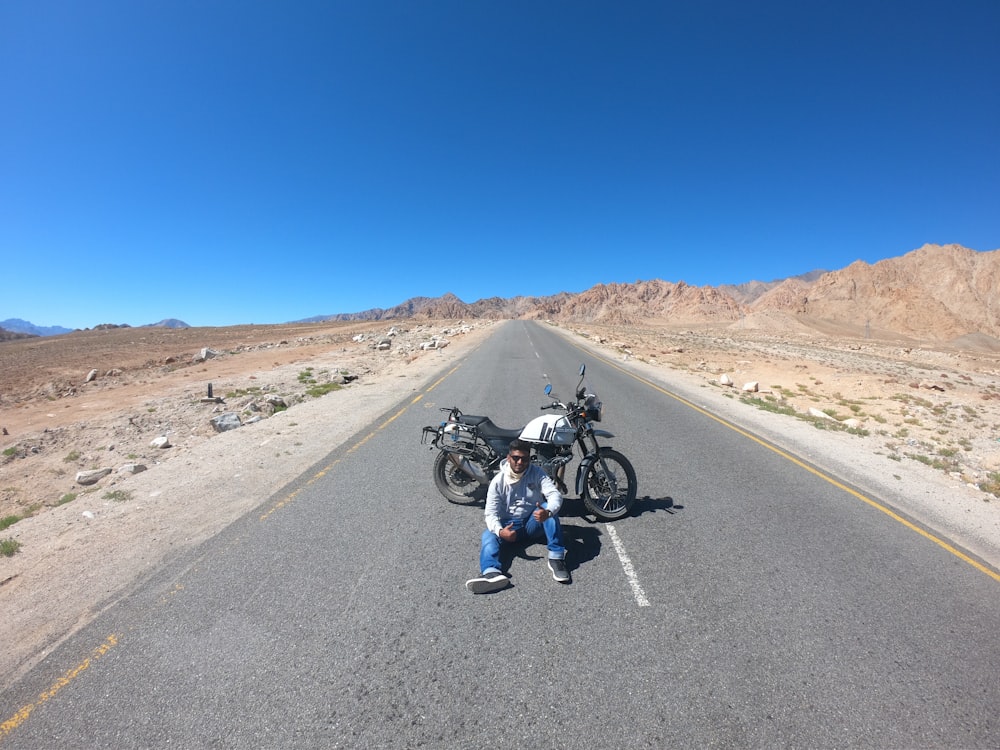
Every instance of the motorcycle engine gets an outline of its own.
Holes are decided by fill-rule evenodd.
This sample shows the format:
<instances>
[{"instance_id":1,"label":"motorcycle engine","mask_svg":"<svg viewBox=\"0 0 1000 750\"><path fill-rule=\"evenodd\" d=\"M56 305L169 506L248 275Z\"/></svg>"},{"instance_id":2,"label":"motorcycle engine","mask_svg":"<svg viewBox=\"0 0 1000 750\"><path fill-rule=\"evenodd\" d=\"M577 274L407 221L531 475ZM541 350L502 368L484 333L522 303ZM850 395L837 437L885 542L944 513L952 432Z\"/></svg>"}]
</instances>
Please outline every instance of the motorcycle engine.
<instances>
[{"instance_id":1,"label":"motorcycle engine","mask_svg":"<svg viewBox=\"0 0 1000 750\"><path fill-rule=\"evenodd\" d=\"M572 460L573 456L572 450L570 449L548 445L543 447L539 447L536 452L539 465L548 475L552 477L561 476L559 469L567 464Z\"/></svg>"}]
</instances>

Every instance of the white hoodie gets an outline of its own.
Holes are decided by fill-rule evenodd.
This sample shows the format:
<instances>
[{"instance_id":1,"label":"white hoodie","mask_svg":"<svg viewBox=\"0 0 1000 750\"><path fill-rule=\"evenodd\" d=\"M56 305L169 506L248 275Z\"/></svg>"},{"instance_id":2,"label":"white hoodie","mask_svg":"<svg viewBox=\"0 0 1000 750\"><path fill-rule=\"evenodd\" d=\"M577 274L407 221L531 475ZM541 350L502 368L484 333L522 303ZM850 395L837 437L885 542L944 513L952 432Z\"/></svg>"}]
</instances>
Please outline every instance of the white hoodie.
<instances>
[{"instance_id":1,"label":"white hoodie","mask_svg":"<svg viewBox=\"0 0 1000 750\"><path fill-rule=\"evenodd\" d=\"M519 480L511 482L509 477L511 473L507 459L503 459L500 470L490 483L486 500L485 517L487 528L496 535L514 519L526 518L539 507L546 508L552 515L556 515L561 507L562 497L554 481L536 464L530 464Z\"/></svg>"}]
</instances>

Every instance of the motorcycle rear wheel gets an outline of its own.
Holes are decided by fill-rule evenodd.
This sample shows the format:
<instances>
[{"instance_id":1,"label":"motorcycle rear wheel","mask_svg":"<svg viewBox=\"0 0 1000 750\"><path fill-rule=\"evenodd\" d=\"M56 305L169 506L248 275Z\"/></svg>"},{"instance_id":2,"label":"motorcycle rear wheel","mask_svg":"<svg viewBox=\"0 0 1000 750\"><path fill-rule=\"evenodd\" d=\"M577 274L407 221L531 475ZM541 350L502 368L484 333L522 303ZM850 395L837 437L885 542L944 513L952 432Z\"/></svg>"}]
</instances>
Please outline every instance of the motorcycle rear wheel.
<instances>
[{"instance_id":1,"label":"motorcycle rear wheel","mask_svg":"<svg viewBox=\"0 0 1000 750\"><path fill-rule=\"evenodd\" d=\"M635 471L628 459L620 453L611 449L603 449L599 458L589 466L584 479L582 497L585 507L600 520L615 520L628 514L637 497L637 483Z\"/></svg>"},{"instance_id":2,"label":"motorcycle rear wheel","mask_svg":"<svg viewBox=\"0 0 1000 750\"><path fill-rule=\"evenodd\" d=\"M450 458L450 454L440 451L436 457L433 466L433 475L435 484L439 491L449 502L465 505L477 503L480 499L482 485L474 478L462 471Z\"/></svg>"}]
</instances>

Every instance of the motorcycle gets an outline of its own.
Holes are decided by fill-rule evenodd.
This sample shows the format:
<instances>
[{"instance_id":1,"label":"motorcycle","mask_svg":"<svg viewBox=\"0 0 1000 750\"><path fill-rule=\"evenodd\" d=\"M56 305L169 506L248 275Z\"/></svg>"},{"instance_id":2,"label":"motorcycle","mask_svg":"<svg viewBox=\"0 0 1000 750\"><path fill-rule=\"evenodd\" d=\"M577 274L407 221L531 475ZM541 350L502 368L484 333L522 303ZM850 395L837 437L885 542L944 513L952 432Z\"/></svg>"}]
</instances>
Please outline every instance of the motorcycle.
<instances>
[{"instance_id":1,"label":"motorcycle","mask_svg":"<svg viewBox=\"0 0 1000 750\"><path fill-rule=\"evenodd\" d=\"M441 407L449 416L438 425L423 427L421 442L438 450L433 466L434 483L444 497L453 503L468 504L478 502L482 491L496 474L512 440L519 438L531 444L532 462L538 464L555 482L564 496L568 491L564 478L567 465L574 459L574 445L581 456L575 479L575 491L589 512L601 520L613 520L627 515L638 496L635 471L628 459L619 452L598 442L598 438L605 439L614 437L612 433L594 427L594 422L601 422L603 405L595 393L587 393L583 385L586 367L581 364L574 402L564 403L552 394L552 384L546 384L544 392L554 400L540 409L563 412L534 418L521 428L507 429L495 425L489 417L465 414L457 407Z\"/></svg>"}]
</instances>

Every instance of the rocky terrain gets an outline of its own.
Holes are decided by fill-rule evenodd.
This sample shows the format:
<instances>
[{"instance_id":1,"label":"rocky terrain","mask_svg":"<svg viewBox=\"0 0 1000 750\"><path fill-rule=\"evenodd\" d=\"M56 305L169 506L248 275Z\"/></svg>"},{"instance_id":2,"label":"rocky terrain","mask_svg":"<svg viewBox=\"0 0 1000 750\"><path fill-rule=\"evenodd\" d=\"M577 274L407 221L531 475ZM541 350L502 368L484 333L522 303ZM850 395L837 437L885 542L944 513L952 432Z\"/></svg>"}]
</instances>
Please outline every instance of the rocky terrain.
<instances>
[{"instance_id":1,"label":"rocky terrain","mask_svg":"<svg viewBox=\"0 0 1000 750\"><path fill-rule=\"evenodd\" d=\"M467 304L451 293L438 298L416 297L388 310L380 309L329 317L338 320L388 320L422 318L508 319L515 318L549 319L568 324L641 325L647 322L668 322L673 325L718 326L733 324L780 334L802 331L832 331L857 337L891 338L910 337L913 341L943 344L974 334L977 340L959 343L1000 352L1000 251L979 252L957 245L926 245L904 255L869 264L860 260L841 270L828 272L816 271L783 280L711 287L659 280L600 284L577 294L563 293L547 297L488 298Z\"/></svg>"},{"instance_id":2,"label":"rocky terrain","mask_svg":"<svg viewBox=\"0 0 1000 750\"><path fill-rule=\"evenodd\" d=\"M130 474L157 466L224 430L212 424L222 415L235 414L234 425L253 423L335 389L368 382L375 375L434 351L472 328L443 321L435 325L311 324L195 329L117 328L82 331L57 337L19 339L6 342L0 350L0 419L3 481L0 487L0 518L33 515L86 494L115 487ZM100 482L90 482L96 471Z\"/></svg>"}]
</instances>

